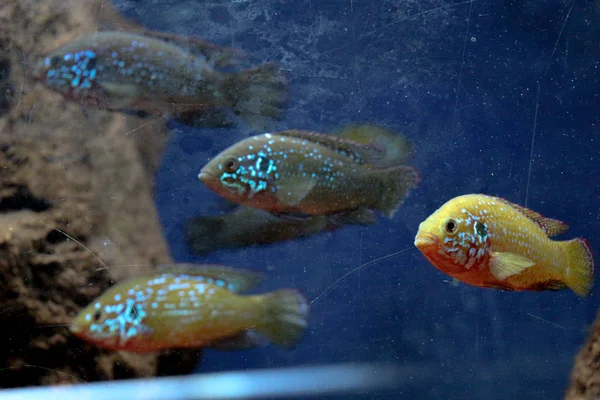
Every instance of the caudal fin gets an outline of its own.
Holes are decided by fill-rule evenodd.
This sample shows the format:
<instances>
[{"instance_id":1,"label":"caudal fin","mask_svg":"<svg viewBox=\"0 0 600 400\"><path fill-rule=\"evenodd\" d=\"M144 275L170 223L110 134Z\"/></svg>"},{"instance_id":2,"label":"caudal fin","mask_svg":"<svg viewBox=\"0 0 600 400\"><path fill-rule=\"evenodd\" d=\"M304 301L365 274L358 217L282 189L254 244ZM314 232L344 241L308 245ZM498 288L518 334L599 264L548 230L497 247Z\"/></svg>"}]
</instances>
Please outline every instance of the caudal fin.
<instances>
[{"instance_id":1,"label":"caudal fin","mask_svg":"<svg viewBox=\"0 0 600 400\"><path fill-rule=\"evenodd\" d=\"M408 195L409 191L417 185L420 180L420 176L418 172L415 168L408 166L399 166L375 171L381 181L381 195L376 208L385 216L391 219L401 204Z\"/></svg>"},{"instance_id":2,"label":"caudal fin","mask_svg":"<svg viewBox=\"0 0 600 400\"><path fill-rule=\"evenodd\" d=\"M223 90L225 97L231 102L234 113L254 128L263 129L276 120L282 119L287 99L288 83L284 75L274 63L267 63L232 75L224 81Z\"/></svg>"},{"instance_id":3,"label":"caudal fin","mask_svg":"<svg viewBox=\"0 0 600 400\"><path fill-rule=\"evenodd\" d=\"M263 323L254 328L260 333L269 339L272 343L281 347L291 347L297 343L302 336L307 325L307 320L309 313L309 306L305 297L297 291L292 289L285 289L264 295L264 310Z\"/></svg>"},{"instance_id":4,"label":"caudal fin","mask_svg":"<svg viewBox=\"0 0 600 400\"><path fill-rule=\"evenodd\" d=\"M594 281L595 271L595 262L592 250L587 240L580 238L576 238L566 242L567 261L567 265L565 269L564 281L567 286L580 296L584 297L590 294Z\"/></svg>"}]
</instances>

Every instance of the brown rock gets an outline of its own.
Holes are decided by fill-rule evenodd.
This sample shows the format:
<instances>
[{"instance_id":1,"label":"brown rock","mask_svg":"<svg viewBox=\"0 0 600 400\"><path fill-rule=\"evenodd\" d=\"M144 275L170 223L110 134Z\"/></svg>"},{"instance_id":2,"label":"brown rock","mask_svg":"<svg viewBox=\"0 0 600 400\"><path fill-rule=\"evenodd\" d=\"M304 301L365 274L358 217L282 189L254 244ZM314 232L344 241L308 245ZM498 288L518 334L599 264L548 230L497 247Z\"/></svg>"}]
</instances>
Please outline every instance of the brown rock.
<instances>
[{"instance_id":1,"label":"brown rock","mask_svg":"<svg viewBox=\"0 0 600 400\"><path fill-rule=\"evenodd\" d=\"M587 339L576 357L571 376L571 381L565 399L572 400L595 400L600 398L600 313L598 313L596 320L591 329Z\"/></svg>"},{"instance_id":2,"label":"brown rock","mask_svg":"<svg viewBox=\"0 0 600 400\"><path fill-rule=\"evenodd\" d=\"M89 109L85 113L78 104L66 101L32 81L26 69L40 56L60 44L86 33L108 27L135 26L118 16L108 3L102 0L46 0L36 1L4 0L0 6L0 327L0 387L10 387L170 374L187 373L195 366L198 352L141 355L105 351L74 338L66 328L74 314L117 280L151 270L155 265L171 261L161 230L152 196L154 172L168 137L163 119L147 120Z\"/></svg>"}]
</instances>

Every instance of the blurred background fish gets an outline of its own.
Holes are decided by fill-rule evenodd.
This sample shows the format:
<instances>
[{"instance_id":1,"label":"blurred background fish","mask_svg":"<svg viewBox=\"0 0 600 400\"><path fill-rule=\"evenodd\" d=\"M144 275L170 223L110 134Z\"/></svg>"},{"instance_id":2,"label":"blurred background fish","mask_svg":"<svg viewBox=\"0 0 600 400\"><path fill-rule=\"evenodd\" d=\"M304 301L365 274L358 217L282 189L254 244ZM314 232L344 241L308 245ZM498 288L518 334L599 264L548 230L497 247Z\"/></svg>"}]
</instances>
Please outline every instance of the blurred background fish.
<instances>
[{"instance_id":1,"label":"blurred background fish","mask_svg":"<svg viewBox=\"0 0 600 400\"><path fill-rule=\"evenodd\" d=\"M46 86L70 100L107 110L158 116L172 116L185 123L203 126L223 127L234 125L238 116L254 128L263 128L272 122L281 119L287 99L287 80L275 64L269 63L238 72L222 72L218 67L229 67L240 60L235 51L198 40L181 36L156 33L145 31L145 35L119 31L105 31L82 36L58 48L39 61L34 68L33 76Z\"/></svg>"},{"instance_id":2,"label":"blurred background fish","mask_svg":"<svg viewBox=\"0 0 600 400\"><path fill-rule=\"evenodd\" d=\"M301 219L282 218L262 210L244 206L240 206L221 215L215 216L198 216L187 221L184 230L187 245L194 254L204 255L220 249L230 249L269 244L306 237L338 229L346 225L371 225L376 223L375 214L365 211L357 215L341 216L311 216ZM414 145L404 135L375 124L352 124L336 130L330 134L355 141L361 144L378 146L386 152L375 161L377 166L383 168L407 163L412 155ZM220 201L232 204L223 199Z\"/></svg>"},{"instance_id":3,"label":"blurred background fish","mask_svg":"<svg viewBox=\"0 0 600 400\"><path fill-rule=\"evenodd\" d=\"M249 207L239 206L235 210L219 216L202 216L190 219L186 224L184 233L188 247L196 254L205 255L220 249L232 249L260 245L264 245L311 236L320 233L338 229L345 225L357 224L368 225L375 223L375 219L368 219L372 214L366 215L362 218L314 216L296 220L278 217L265 211Z\"/></svg>"},{"instance_id":4,"label":"blurred background fish","mask_svg":"<svg viewBox=\"0 0 600 400\"><path fill-rule=\"evenodd\" d=\"M506 290L523 291L560 290L568 287L581 296L588 296L593 284L595 271L595 264L591 248L587 240L580 238L563 241L554 241L548 238L567 232L568 225L558 220L547 218L536 212L501 198L477 194L468 194L451 199L420 224L415 240L415 245L436 268L465 283L476 286Z\"/></svg>"},{"instance_id":5,"label":"blurred background fish","mask_svg":"<svg viewBox=\"0 0 600 400\"><path fill-rule=\"evenodd\" d=\"M206 346L223 349L249 348L263 343L267 340L281 347L292 347L301 337L307 325L309 307L305 298L297 290L285 289L270 293L244 296L239 294L253 289L259 285L262 279L261 273L244 269L202 264L176 264L162 267L156 274L132 278L114 285L79 313L72 322L70 329L73 334L98 346L110 349L137 352L148 352L166 349L199 347Z\"/></svg>"}]
</instances>

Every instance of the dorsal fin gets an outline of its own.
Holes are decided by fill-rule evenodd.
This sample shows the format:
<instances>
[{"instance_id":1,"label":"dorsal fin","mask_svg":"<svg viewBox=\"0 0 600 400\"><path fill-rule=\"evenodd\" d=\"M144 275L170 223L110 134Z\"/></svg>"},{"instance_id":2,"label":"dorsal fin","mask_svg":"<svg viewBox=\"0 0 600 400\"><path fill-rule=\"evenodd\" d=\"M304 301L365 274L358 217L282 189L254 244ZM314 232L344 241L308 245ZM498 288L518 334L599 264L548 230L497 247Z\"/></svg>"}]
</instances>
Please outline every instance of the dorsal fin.
<instances>
[{"instance_id":1,"label":"dorsal fin","mask_svg":"<svg viewBox=\"0 0 600 400\"><path fill-rule=\"evenodd\" d=\"M190 52L200 54L204 56L210 61L214 62L215 66L222 67L238 64L248 56L243 52L232 48L222 47L196 37L172 33L155 31L147 29L144 29L138 33L144 36L162 40L181 47Z\"/></svg>"},{"instance_id":2,"label":"dorsal fin","mask_svg":"<svg viewBox=\"0 0 600 400\"><path fill-rule=\"evenodd\" d=\"M127 32L163 40L174 44L184 48L190 52L199 53L214 61L215 65L222 67L239 63L247 57L246 53L232 48L222 47L200 39L196 37L166 32L157 31L149 29L131 19L124 16L113 6L97 7L95 16L99 22L99 31L116 31Z\"/></svg>"},{"instance_id":3,"label":"dorsal fin","mask_svg":"<svg viewBox=\"0 0 600 400\"><path fill-rule=\"evenodd\" d=\"M356 162L360 164L367 164L379 159L385 155L385 150L373 145L363 144L337 136L328 135L321 133L311 131L295 130L285 130L287 131L277 132L276 135L296 138L320 144L349 157Z\"/></svg>"},{"instance_id":4,"label":"dorsal fin","mask_svg":"<svg viewBox=\"0 0 600 400\"><path fill-rule=\"evenodd\" d=\"M559 220L544 217L543 215L527 208L511 202L507 200L500 198L496 198L498 199L506 204L511 206L516 209L538 225L546 234L550 237L562 234L568 231L569 225Z\"/></svg>"},{"instance_id":5,"label":"dorsal fin","mask_svg":"<svg viewBox=\"0 0 600 400\"><path fill-rule=\"evenodd\" d=\"M383 126L370 123L362 124L351 124L331 132L332 135L338 136L347 140L351 140L364 145L370 145L381 148L385 150L385 154L377 163L377 167L383 168L393 166L406 164L411 156L415 145L403 135L395 132Z\"/></svg>"},{"instance_id":6,"label":"dorsal fin","mask_svg":"<svg viewBox=\"0 0 600 400\"><path fill-rule=\"evenodd\" d=\"M242 293L254 289L261 283L263 276L262 272L240 268L236 268L220 265L210 264L177 263L158 266L156 270L160 273L167 274L196 276L200 277L211 278L215 280L215 284L221 286L220 281L231 291L237 293Z\"/></svg>"},{"instance_id":7,"label":"dorsal fin","mask_svg":"<svg viewBox=\"0 0 600 400\"><path fill-rule=\"evenodd\" d=\"M137 35L152 39L159 40L178 47L192 54L206 56L207 62L211 63L218 67L225 67L239 64L247 58L247 54L239 50L234 49L217 45L193 36L184 35L167 32L163 32L151 30L144 27L137 27L134 25L126 25L124 31L107 29L102 29L96 33L108 33L112 32L125 35Z\"/></svg>"}]
</instances>

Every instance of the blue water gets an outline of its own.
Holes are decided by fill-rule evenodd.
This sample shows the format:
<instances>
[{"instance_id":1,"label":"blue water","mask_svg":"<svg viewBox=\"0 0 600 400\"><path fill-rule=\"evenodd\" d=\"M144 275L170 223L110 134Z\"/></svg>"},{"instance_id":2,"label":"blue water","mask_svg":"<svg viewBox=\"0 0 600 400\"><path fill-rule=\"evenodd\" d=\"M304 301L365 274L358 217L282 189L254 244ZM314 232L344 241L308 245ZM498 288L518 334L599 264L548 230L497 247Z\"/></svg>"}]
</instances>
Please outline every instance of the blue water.
<instances>
[{"instance_id":1,"label":"blue water","mask_svg":"<svg viewBox=\"0 0 600 400\"><path fill-rule=\"evenodd\" d=\"M342 275L361 264L402 251L406 251L374 263L349 276L313 304L309 330L297 350L285 351L273 347L239 352L206 351L198 372L348 361L385 361L415 367L410 382L401 392L364 396L375 398L463 399L472 398L500 399L563 398L575 354L584 339L598 307L598 290L585 300L569 292L511 293L451 284L450 279L430 265L412 244L419 223L451 197L476 192L500 196L570 224L569 237L584 236L599 253L600 141L598 134L600 99L598 63L599 15L591 2L536 1L522 2L483 1L283 0L217 1L142 0L116 2L124 13L152 28L194 35L251 52L255 62L276 61L288 72L292 90L288 114L276 129L294 128L327 131L349 122L377 122L408 135L417 145L412 164L420 170L423 180L391 221L383 218L373 227L352 227L294 242L195 256L184 245L182 228L186 218L217 212L218 198L198 181L197 174L208 159L240 139L255 133L245 128L200 130L170 122L172 138L156 178L156 202L173 257L176 261L214 262L269 271L262 290L294 286L312 300Z\"/></svg>"}]
</instances>

